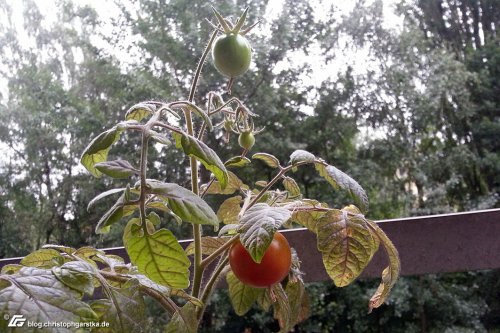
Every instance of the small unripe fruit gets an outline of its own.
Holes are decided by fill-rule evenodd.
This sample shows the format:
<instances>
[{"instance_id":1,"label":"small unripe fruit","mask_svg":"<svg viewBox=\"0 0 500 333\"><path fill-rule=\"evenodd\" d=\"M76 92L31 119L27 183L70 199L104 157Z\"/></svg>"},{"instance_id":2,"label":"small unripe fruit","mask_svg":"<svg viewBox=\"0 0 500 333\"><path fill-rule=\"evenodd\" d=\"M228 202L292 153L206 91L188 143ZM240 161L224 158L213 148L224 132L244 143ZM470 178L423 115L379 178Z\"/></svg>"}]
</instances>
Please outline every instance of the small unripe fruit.
<instances>
[{"instance_id":1,"label":"small unripe fruit","mask_svg":"<svg viewBox=\"0 0 500 333\"><path fill-rule=\"evenodd\" d=\"M222 74L231 78L241 75L247 71L251 62L251 46L245 37L239 34L230 33L218 37L214 44L212 51L212 55L216 69Z\"/></svg>"},{"instance_id":2,"label":"small unripe fruit","mask_svg":"<svg viewBox=\"0 0 500 333\"><path fill-rule=\"evenodd\" d=\"M255 138L252 132L248 131L249 132L241 132L238 138L238 142L241 148L242 147L244 149L249 150L254 146L255 142Z\"/></svg>"}]
</instances>

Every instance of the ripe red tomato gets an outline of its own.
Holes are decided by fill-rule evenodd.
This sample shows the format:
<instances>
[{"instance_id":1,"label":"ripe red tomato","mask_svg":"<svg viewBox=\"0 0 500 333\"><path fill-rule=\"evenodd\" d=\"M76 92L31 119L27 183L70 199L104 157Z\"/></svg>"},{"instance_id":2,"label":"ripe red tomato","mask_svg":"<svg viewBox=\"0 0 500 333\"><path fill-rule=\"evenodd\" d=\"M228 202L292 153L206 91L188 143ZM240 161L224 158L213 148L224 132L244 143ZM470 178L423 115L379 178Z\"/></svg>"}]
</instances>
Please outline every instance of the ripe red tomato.
<instances>
[{"instance_id":1,"label":"ripe red tomato","mask_svg":"<svg viewBox=\"0 0 500 333\"><path fill-rule=\"evenodd\" d=\"M241 282L247 285L258 288L268 287L281 281L286 277L290 270L291 266L291 250L287 240L281 233L276 232L272 241L262 259L261 263L256 263L244 247L239 240L231 247L229 254L229 260L232 271Z\"/></svg>"},{"instance_id":2,"label":"ripe red tomato","mask_svg":"<svg viewBox=\"0 0 500 333\"><path fill-rule=\"evenodd\" d=\"M252 51L249 43L245 37L239 34L230 33L218 37L214 44L212 51L212 55L216 69L224 75L233 78L246 72L250 66L251 60L251 55Z\"/></svg>"}]
</instances>

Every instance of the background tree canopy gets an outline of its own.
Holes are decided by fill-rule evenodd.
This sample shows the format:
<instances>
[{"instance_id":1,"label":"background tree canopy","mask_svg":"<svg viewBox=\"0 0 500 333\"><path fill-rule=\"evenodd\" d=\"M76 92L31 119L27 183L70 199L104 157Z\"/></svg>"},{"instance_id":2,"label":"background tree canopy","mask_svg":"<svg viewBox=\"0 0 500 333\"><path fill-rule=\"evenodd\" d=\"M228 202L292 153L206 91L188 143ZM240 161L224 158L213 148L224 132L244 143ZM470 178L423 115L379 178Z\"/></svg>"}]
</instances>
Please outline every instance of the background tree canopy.
<instances>
[{"instance_id":1,"label":"background tree canopy","mask_svg":"<svg viewBox=\"0 0 500 333\"><path fill-rule=\"evenodd\" d=\"M375 219L500 207L500 35L500 3L489 0L430 0L398 1L390 8L400 24L388 24L383 1L358 1L347 11L321 1L285 0L280 3L259 1L214 1L221 13L237 16L246 5L250 6L249 20L265 19L250 37L254 51L252 70L237 80L232 91L259 115L257 125L267 129L257 137L256 150L272 152L284 162L294 149L304 149L324 157L350 173L367 190L371 203L369 216ZM212 16L209 1L131 1L105 5L112 13L67 0L59 1L49 16L44 15L37 0L14 1L0 0L0 65L2 89L0 117L0 258L24 255L48 242L76 246L91 244L99 247L120 245L119 232L97 237L93 228L109 202L87 211L87 203L98 193L112 186L109 179L93 179L77 163L88 140L122 117L126 108L146 99L166 100L185 98L195 66L212 28L203 20ZM322 284L311 285L313 316L296 330L302 332L486 332L500 329L500 273L487 272L401 278L388 305L366 316L363 301L377 285L364 280L345 290ZM219 310L227 305L227 297L222 291L210 306L218 309L205 319L207 332L243 331L247 326L264 333L273 329L272 318L252 311L239 321L232 312ZM151 166L156 177L186 183L186 160L174 150L150 149L158 162ZM341 206L347 199L331 192L312 172L300 171L297 175L306 195ZM223 90L226 83L212 66L206 66L198 96L205 96L209 90ZM132 141L122 140L110 153L134 161ZM267 168L248 170L246 183L270 178ZM237 150L233 139L229 145L212 135L209 140L219 145L223 155L231 156ZM162 322L151 308L152 320L159 328ZM174 225L180 238L188 231Z\"/></svg>"}]
</instances>

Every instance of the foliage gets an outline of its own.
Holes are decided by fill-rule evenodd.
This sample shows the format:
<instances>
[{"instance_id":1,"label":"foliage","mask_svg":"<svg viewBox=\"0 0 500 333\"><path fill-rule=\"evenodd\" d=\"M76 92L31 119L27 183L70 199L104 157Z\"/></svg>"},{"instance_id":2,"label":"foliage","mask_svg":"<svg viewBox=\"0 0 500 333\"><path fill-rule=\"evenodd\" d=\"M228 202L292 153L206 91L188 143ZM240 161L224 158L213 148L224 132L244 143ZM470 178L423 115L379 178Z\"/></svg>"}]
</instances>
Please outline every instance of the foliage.
<instances>
[{"instance_id":1,"label":"foliage","mask_svg":"<svg viewBox=\"0 0 500 333\"><path fill-rule=\"evenodd\" d=\"M382 18L383 3L379 0L369 4L359 1L351 14L340 19L333 10L325 20L318 19L312 2L286 0L282 10L263 24L265 33L249 36L253 49L253 68L234 83L233 90L258 117L255 122L267 130L258 135L254 151L274 151L280 161L287 161L289 152L302 148L346 171L363 186L370 200L370 217L374 219L498 207L499 172L498 133L498 44L493 27L500 8L492 1L405 1L398 5L398 16L406 18L400 30L388 29ZM131 108L131 100L174 100L188 95L194 64L199 58L198 48L209 38L203 19L212 13L205 1L176 1L163 3L156 1L132 1L114 15L115 32L110 38L102 35L104 23L92 8L73 6L70 1L61 1L54 24L47 24L34 1L25 1L24 23L32 42L23 41L12 23L9 2L2 1L1 39L2 73L10 87L0 108L0 142L8 148L8 157L0 159L0 257L25 255L46 243L62 243L76 247L91 243L97 247L120 245L124 224L115 223L108 234L95 235L94 226L118 197L104 198L87 211L86 206L96 194L116 185L125 190L124 181L111 182L105 175L96 182L75 167L84 147L100 132L121 120L125 111L133 120L146 107ZM499 324L494 315L498 308L498 273L485 274L485 278L469 273L460 279L434 278L433 286L444 293L422 298L417 280L404 278L394 288L399 302L398 286L408 284L405 295L415 303L401 301L397 308L414 309L419 298L424 311L395 318L392 304L365 317L366 306L356 303L368 288L376 288L369 282L355 282L348 290L324 286L312 288L313 301L321 299L311 319L300 326L312 329L332 319L333 308L342 309L334 330L368 331L380 327L385 331L402 331L397 320L405 323L406 330L416 329L425 317L429 330L444 331L448 326L481 331L467 324L480 320L490 329ZM308 64L295 66L286 62L297 54L323 53L318 62L336 60L345 42L348 48L369 48L369 67L361 73L354 56L353 67L339 67L339 74L314 87L304 85L303 78L311 74ZM181 150L150 147L148 154L156 162L148 164L149 176L188 186L189 180ZM304 197L313 197L332 206L342 206L348 199L347 193L337 192L332 197L329 183L322 181L314 168L300 168L292 176ZM110 152L110 161L137 160L136 144L126 131ZM274 169L262 167L268 162L252 161L257 167L237 169L241 183L272 180ZM153 202L162 221L179 238L189 236L189 223L177 224L167 205ZM210 305L219 323L245 328L228 309L223 296L215 295ZM240 152L233 132L228 143L208 134L204 139L226 161ZM215 70L207 65L197 94L203 99L211 89L220 91L224 84ZM243 319L254 329L265 326L277 329L272 318L252 309ZM248 20L263 16L270 4L266 1L252 1ZM206 201L216 209L227 197L207 195L219 187L216 180L206 193ZM138 62L112 56L114 47L137 57ZM217 1L223 13L232 12L233 1ZM313 213L295 213L306 224L314 224ZM282 180L289 195L299 193L291 181ZM200 169L202 183L209 182L210 173ZM468 286L470 297L460 297L461 287ZM153 317L164 326L166 319L156 312ZM110 45L103 47L94 41L104 38ZM459 314L464 320L456 322L452 314ZM129 27L135 38L125 38ZM463 303L460 312L452 300ZM72 133L62 139L57 133ZM246 160L238 157L236 161L246 165ZM471 287L478 283L483 291ZM234 223L234 214L226 222ZM483 310L466 311L467 307Z\"/></svg>"}]
</instances>

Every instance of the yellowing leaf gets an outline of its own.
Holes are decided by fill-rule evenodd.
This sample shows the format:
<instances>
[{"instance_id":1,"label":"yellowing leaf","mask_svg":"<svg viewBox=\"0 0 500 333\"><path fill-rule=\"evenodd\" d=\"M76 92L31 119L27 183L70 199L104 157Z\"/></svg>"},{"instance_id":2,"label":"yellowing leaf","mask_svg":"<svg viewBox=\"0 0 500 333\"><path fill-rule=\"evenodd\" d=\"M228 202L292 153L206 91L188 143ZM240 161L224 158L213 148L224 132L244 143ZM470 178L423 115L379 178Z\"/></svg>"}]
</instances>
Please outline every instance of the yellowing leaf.
<instances>
[{"instance_id":1,"label":"yellowing leaf","mask_svg":"<svg viewBox=\"0 0 500 333\"><path fill-rule=\"evenodd\" d=\"M260 293L263 292L263 289L254 288L244 284L237 279L233 272L229 272L226 277L227 282L229 287L229 293L230 299L236 314L242 316L249 311L252 306L257 299Z\"/></svg>"},{"instance_id":2,"label":"yellowing leaf","mask_svg":"<svg viewBox=\"0 0 500 333\"><path fill-rule=\"evenodd\" d=\"M320 175L325 179L335 188L340 188L348 192L350 196L354 199L355 203L360 207L362 212L367 212L369 204L367 195L363 188L352 178L348 175L342 171L335 167L330 165L325 165L323 161L315 163L315 167Z\"/></svg>"},{"instance_id":3,"label":"yellowing leaf","mask_svg":"<svg viewBox=\"0 0 500 333\"><path fill-rule=\"evenodd\" d=\"M153 104L143 103L139 103L134 105L126 112L125 119L128 120L133 120L140 121L146 117L150 116L154 113L156 108Z\"/></svg>"},{"instance_id":4,"label":"yellowing leaf","mask_svg":"<svg viewBox=\"0 0 500 333\"><path fill-rule=\"evenodd\" d=\"M248 186L243 183L232 171L228 171L228 182L226 188L222 189L218 181L214 181L206 191L206 194L216 194L229 195L233 194L241 189L248 189ZM203 185L201 189L205 191L207 185Z\"/></svg>"},{"instance_id":5,"label":"yellowing leaf","mask_svg":"<svg viewBox=\"0 0 500 333\"><path fill-rule=\"evenodd\" d=\"M238 224L238 215L241 209L240 204L242 200L242 196L236 196L227 199L221 204L217 212L217 216L222 223L227 224Z\"/></svg>"},{"instance_id":6,"label":"yellowing leaf","mask_svg":"<svg viewBox=\"0 0 500 333\"><path fill-rule=\"evenodd\" d=\"M262 161L268 166L272 168L278 168L280 165L279 160L274 156L270 154L264 153L257 153L252 156L252 159L257 159Z\"/></svg>"},{"instance_id":7,"label":"yellowing leaf","mask_svg":"<svg viewBox=\"0 0 500 333\"><path fill-rule=\"evenodd\" d=\"M230 240L230 237L202 237L201 240L201 244L202 254L205 255L209 255L211 254L217 250L228 241ZM188 246L185 250L185 251L188 256L194 254L195 250L194 246L194 242L193 242L188 245Z\"/></svg>"},{"instance_id":8,"label":"yellowing leaf","mask_svg":"<svg viewBox=\"0 0 500 333\"><path fill-rule=\"evenodd\" d=\"M380 229L376 223L368 220L369 226L380 239L389 259L389 266L384 269L382 273L382 281L378 288L369 301L369 312L383 304L389 295L392 288L396 282L400 274L401 266L398 251L382 229Z\"/></svg>"},{"instance_id":9,"label":"yellowing leaf","mask_svg":"<svg viewBox=\"0 0 500 333\"><path fill-rule=\"evenodd\" d=\"M293 178L285 176L282 182L285 189L288 193L290 198L294 198L299 196L301 195L301 191L299 186Z\"/></svg>"},{"instance_id":10,"label":"yellowing leaf","mask_svg":"<svg viewBox=\"0 0 500 333\"><path fill-rule=\"evenodd\" d=\"M61 254L57 251L53 249L41 249L27 255L21 260L20 264L24 266L36 267L41 268L48 268L59 265L61 262L62 258Z\"/></svg>"},{"instance_id":11,"label":"yellowing leaf","mask_svg":"<svg viewBox=\"0 0 500 333\"><path fill-rule=\"evenodd\" d=\"M348 211L340 210L330 210L318 221L316 226L318 247L322 254L325 267L327 272L337 286L342 287L348 285L357 278L368 264L377 250L379 245L379 241L377 237L372 234L363 215L351 215Z\"/></svg>"}]
</instances>

